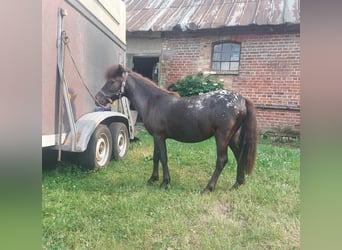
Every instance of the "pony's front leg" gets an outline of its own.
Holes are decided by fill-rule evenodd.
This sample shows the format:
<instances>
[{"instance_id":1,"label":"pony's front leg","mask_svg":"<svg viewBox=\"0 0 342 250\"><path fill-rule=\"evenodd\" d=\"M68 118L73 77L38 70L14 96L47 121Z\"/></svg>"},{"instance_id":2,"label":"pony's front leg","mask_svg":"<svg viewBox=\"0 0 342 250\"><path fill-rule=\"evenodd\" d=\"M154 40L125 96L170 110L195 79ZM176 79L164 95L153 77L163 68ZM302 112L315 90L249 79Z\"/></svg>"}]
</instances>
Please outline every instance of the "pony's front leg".
<instances>
[{"instance_id":1,"label":"pony's front leg","mask_svg":"<svg viewBox=\"0 0 342 250\"><path fill-rule=\"evenodd\" d=\"M154 145L159 149L157 149L159 153L161 164L162 162L163 172L163 181L160 186L160 188L165 189L167 189L169 186L171 180L167 163L167 154L165 138L157 136L155 136L154 139Z\"/></svg>"},{"instance_id":2,"label":"pony's front leg","mask_svg":"<svg viewBox=\"0 0 342 250\"><path fill-rule=\"evenodd\" d=\"M148 185L153 185L155 181L159 180L159 167L160 153L155 141L154 140L154 145L153 162L153 171L151 176L148 181Z\"/></svg>"}]
</instances>

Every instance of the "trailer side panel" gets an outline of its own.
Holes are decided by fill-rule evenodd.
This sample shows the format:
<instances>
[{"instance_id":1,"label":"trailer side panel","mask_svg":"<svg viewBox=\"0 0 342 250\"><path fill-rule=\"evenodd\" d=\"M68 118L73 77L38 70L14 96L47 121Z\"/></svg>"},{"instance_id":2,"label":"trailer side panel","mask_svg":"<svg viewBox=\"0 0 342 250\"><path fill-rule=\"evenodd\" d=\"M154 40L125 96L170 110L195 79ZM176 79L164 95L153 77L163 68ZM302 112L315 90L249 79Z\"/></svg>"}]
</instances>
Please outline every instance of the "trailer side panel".
<instances>
[{"instance_id":1,"label":"trailer side panel","mask_svg":"<svg viewBox=\"0 0 342 250\"><path fill-rule=\"evenodd\" d=\"M119 0L112 1L76 0L42 1L42 15L43 19L42 36L43 41L42 56L42 136L42 146L53 146L57 144L59 137L58 133L60 127L59 120L63 121L61 122L62 142L69 131L68 120L63 106L63 102L60 97L59 78L57 72L57 45L58 9L63 8L68 13L63 19L63 29L68 39L68 46L71 52L66 47L64 61L65 79L68 85L69 95L74 115L76 120L84 114L90 112L94 111L95 107L92 97L102 86L104 78L104 70L113 64L118 63L124 64L126 43L125 38L125 7L123 1ZM84 80L83 82L76 71L78 70ZM84 85L85 83L91 94L89 93Z\"/></svg>"}]
</instances>

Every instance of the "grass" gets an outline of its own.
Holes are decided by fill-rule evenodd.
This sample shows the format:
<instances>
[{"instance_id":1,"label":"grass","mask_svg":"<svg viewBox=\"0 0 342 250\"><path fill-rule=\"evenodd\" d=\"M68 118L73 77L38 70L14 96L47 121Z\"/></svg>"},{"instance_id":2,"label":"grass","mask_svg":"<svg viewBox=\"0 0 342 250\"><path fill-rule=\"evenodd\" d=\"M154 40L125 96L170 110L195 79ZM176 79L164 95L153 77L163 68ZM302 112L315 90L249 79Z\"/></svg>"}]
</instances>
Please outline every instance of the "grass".
<instances>
[{"instance_id":1,"label":"grass","mask_svg":"<svg viewBox=\"0 0 342 250\"><path fill-rule=\"evenodd\" d=\"M256 168L245 184L238 191L227 191L234 183L236 171L235 160L229 150L229 162L219 178L216 188L211 194L200 195L212 174L216 157L215 144L213 139L198 144L184 144L171 140L167 141L171 182L171 188L165 191L159 189L159 183L151 187L145 184L152 171L152 155L153 147L152 138L145 131L138 135L140 141L131 144L127 159L120 161L112 161L108 167L98 172L83 171L75 164L62 162L52 169L44 169L42 183L43 197L42 201L43 249L299 249L300 236L299 191L300 151L298 147L276 146L264 141L259 143Z\"/></svg>"}]
</instances>

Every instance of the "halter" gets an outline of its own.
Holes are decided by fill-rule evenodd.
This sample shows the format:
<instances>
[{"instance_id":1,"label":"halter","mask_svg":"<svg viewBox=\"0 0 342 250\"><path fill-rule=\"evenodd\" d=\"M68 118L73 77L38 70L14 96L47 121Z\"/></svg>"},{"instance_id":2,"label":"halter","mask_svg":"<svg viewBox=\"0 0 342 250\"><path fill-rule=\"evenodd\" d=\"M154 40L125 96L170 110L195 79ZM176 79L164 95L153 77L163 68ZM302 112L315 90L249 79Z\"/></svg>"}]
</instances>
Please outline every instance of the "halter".
<instances>
[{"instance_id":1,"label":"halter","mask_svg":"<svg viewBox=\"0 0 342 250\"><path fill-rule=\"evenodd\" d=\"M102 88L99 92L107 99L111 101L109 102L113 102L112 97L116 97L115 99L121 98L124 92L125 87L128 74L128 72L124 72L122 78L123 76L123 80L121 84L120 91L119 89L118 93L114 93L113 95L109 96L105 93L102 90Z\"/></svg>"},{"instance_id":2,"label":"halter","mask_svg":"<svg viewBox=\"0 0 342 250\"><path fill-rule=\"evenodd\" d=\"M121 86L120 92L119 93L119 97L121 97L121 96L124 92L125 87L128 74L128 72L124 72L123 75L123 80Z\"/></svg>"}]
</instances>

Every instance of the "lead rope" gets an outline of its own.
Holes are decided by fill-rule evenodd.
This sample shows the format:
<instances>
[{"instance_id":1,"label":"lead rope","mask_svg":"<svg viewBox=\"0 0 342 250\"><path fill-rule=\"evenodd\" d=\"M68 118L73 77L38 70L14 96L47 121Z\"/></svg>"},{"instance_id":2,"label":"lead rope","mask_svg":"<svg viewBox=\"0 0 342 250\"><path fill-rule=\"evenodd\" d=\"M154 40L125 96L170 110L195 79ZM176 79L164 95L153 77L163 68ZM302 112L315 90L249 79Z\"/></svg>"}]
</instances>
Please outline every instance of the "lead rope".
<instances>
[{"instance_id":1,"label":"lead rope","mask_svg":"<svg viewBox=\"0 0 342 250\"><path fill-rule=\"evenodd\" d=\"M77 73L82 83L86 89L91 98L96 102L96 100L95 96L91 93L82 76L77 66L73 56L72 55L71 50L69 46L69 38L66 34L66 31L62 31L62 40L64 44L65 44L67 48L69 53L68 53L71 59Z\"/></svg>"}]
</instances>

